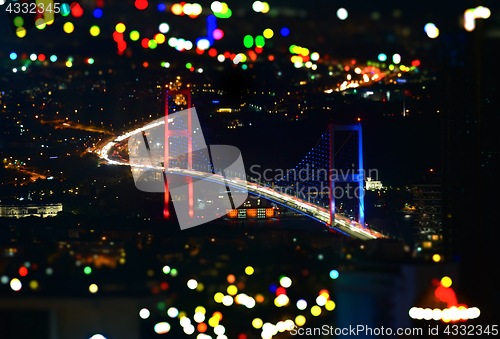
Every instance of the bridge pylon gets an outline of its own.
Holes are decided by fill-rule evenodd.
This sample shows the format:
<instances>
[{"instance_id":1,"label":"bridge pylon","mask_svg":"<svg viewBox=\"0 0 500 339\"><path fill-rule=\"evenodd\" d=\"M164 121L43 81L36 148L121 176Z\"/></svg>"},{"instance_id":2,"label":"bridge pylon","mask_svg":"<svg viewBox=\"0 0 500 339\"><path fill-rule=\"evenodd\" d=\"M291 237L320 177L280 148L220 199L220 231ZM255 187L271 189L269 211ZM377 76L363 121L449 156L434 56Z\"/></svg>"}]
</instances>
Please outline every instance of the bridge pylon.
<instances>
[{"instance_id":1,"label":"bridge pylon","mask_svg":"<svg viewBox=\"0 0 500 339\"><path fill-rule=\"evenodd\" d=\"M169 139L170 133L168 129L169 99L169 97L177 95L185 95L187 98L188 122L187 131L187 139L188 137L187 147L188 169L193 169L193 143L191 134L192 128L191 103L191 92L189 89L179 90L169 90L167 89L165 93L165 129L164 152L164 171L163 173L165 185L164 198L164 209L163 214L165 219L170 219L169 200L169 190L165 171L169 166ZM193 177L187 176L188 184L189 217L194 217L193 181Z\"/></svg>"},{"instance_id":2,"label":"bridge pylon","mask_svg":"<svg viewBox=\"0 0 500 339\"><path fill-rule=\"evenodd\" d=\"M330 159L329 184L330 192L329 203L330 221L329 226L334 227L335 223L336 201L336 196L335 191L337 183L355 183L357 187L358 192L356 195L356 188L354 197L358 200L358 222L365 227L364 196L364 179L363 158L362 135L362 128L360 123L350 124L334 124L333 121L330 125ZM344 131L351 131L351 135L347 136L349 140L356 131L357 139L357 145L358 151L357 158L357 174L353 173L349 174L342 173L339 175L335 162L335 156L337 153L344 145L342 145L337 151L335 143L335 133Z\"/></svg>"}]
</instances>

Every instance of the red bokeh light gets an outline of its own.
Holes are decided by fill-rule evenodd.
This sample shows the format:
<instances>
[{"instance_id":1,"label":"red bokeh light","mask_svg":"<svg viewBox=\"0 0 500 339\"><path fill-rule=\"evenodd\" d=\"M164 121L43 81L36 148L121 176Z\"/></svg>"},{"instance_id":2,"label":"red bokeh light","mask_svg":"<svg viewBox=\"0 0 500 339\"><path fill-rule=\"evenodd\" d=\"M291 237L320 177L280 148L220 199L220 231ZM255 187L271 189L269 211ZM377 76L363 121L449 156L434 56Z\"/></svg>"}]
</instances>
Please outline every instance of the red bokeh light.
<instances>
[{"instance_id":1,"label":"red bokeh light","mask_svg":"<svg viewBox=\"0 0 500 339\"><path fill-rule=\"evenodd\" d=\"M419 60L415 60L412 62L412 66L416 67L420 66L420 61Z\"/></svg>"},{"instance_id":2,"label":"red bokeh light","mask_svg":"<svg viewBox=\"0 0 500 339\"><path fill-rule=\"evenodd\" d=\"M144 62L143 65L143 67L147 68L149 65L149 63L148 62Z\"/></svg>"},{"instance_id":3,"label":"red bokeh light","mask_svg":"<svg viewBox=\"0 0 500 339\"><path fill-rule=\"evenodd\" d=\"M255 50L256 53L261 53L263 49L262 47L256 47Z\"/></svg>"},{"instance_id":4,"label":"red bokeh light","mask_svg":"<svg viewBox=\"0 0 500 339\"><path fill-rule=\"evenodd\" d=\"M274 56L273 55L269 55L268 57L269 61L273 61L274 60Z\"/></svg>"},{"instance_id":5,"label":"red bokeh light","mask_svg":"<svg viewBox=\"0 0 500 339\"><path fill-rule=\"evenodd\" d=\"M124 40L123 37L123 33L120 33L116 31L114 32L113 33L113 38L115 42L119 42Z\"/></svg>"},{"instance_id":6,"label":"red bokeh light","mask_svg":"<svg viewBox=\"0 0 500 339\"><path fill-rule=\"evenodd\" d=\"M70 7L72 15L75 17L81 17L83 14L83 10L81 6L78 3L74 2L75 3L72 3Z\"/></svg>"},{"instance_id":7,"label":"red bokeh light","mask_svg":"<svg viewBox=\"0 0 500 339\"><path fill-rule=\"evenodd\" d=\"M145 38L141 40L141 46L144 48L148 48L149 46L149 39Z\"/></svg>"},{"instance_id":8,"label":"red bokeh light","mask_svg":"<svg viewBox=\"0 0 500 339\"><path fill-rule=\"evenodd\" d=\"M207 330L207 326L206 324L202 322L203 323L199 323L197 327L197 330L202 333L203 333Z\"/></svg>"},{"instance_id":9,"label":"red bokeh light","mask_svg":"<svg viewBox=\"0 0 500 339\"><path fill-rule=\"evenodd\" d=\"M276 294L278 296L282 294L285 294L286 296L286 292L285 288L281 287L279 287L278 289L277 287Z\"/></svg>"},{"instance_id":10,"label":"red bokeh light","mask_svg":"<svg viewBox=\"0 0 500 339\"><path fill-rule=\"evenodd\" d=\"M167 290L169 288L169 284L167 282L163 282L160 284L160 288L163 290Z\"/></svg>"},{"instance_id":11,"label":"red bokeh light","mask_svg":"<svg viewBox=\"0 0 500 339\"><path fill-rule=\"evenodd\" d=\"M104 6L104 4L105 4L103 0L97 0L96 2L96 6L100 8Z\"/></svg>"},{"instance_id":12,"label":"red bokeh light","mask_svg":"<svg viewBox=\"0 0 500 339\"><path fill-rule=\"evenodd\" d=\"M235 276L231 274L229 275L228 275L227 279L228 283L232 284L233 283L235 282Z\"/></svg>"},{"instance_id":13,"label":"red bokeh light","mask_svg":"<svg viewBox=\"0 0 500 339\"><path fill-rule=\"evenodd\" d=\"M242 333L238 335L238 339L247 339L247 335L243 333Z\"/></svg>"},{"instance_id":14,"label":"red bokeh light","mask_svg":"<svg viewBox=\"0 0 500 339\"><path fill-rule=\"evenodd\" d=\"M204 50L199 48L196 48L196 53L200 55L202 55L204 52Z\"/></svg>"},{"instance_id":15,"label":"red bokeh light","mask_svg":"<svg viewBox=\"0 0 500 339\"><path fill-rule=\"evenodd\" d=\"M127 43L124 41L121 41L117 42L117 47L119 51L124 52L127 47Z\"/></svg>"},{"instance_id":16,"label":"red bokeh light","mask_svg":"<svg viewBox=\"0 0 500 339\"><path fill-rule=\"evenodd\" d=\"M230 57L231 53L230 55L230 52L226 52L225 51L224 56L226 59Z\"/></svg>"},{"instance_id":17,"label":"red bokeh light","mask_svg":"<svg viewBox=\"0 0 500 339\"><path fill-rule=\"evenodd\" d=\"M217 55L217 50L214 48L210 48L208 52L209 56L214 57Z\"/></svg>"},{"instance_id":18,"label":"red bokeh light","mask_svg":"<svg viewBox=\"0 0 500 339\"><path fill-rule=\"evenodd\" d=\"M19 270L19 275L23 277L27 275L28 273L28 271L26 267L21 267Z\"/></svg>"},{"instance_id":19,"label":"red bokeh light","mask_svg":"<svg viewBox=\"0 0 500 339\"><path fill-rule=\"evenodd\" d=\"M146 0L136 0L135 3L135 7L140 10L143 10L147 8L148 6L148 1Z\"/></svg>"},{"instance_id":20,"label":"red bokeh light","mask_svg":"<svg viewBox=\"0 0 500 339\"><path fill-rule=\"evenodd\" d=\"M38 60L41 61L45 61L46 58L44 54L39 54L38 56Z\"/></svg>"}]
</instances>

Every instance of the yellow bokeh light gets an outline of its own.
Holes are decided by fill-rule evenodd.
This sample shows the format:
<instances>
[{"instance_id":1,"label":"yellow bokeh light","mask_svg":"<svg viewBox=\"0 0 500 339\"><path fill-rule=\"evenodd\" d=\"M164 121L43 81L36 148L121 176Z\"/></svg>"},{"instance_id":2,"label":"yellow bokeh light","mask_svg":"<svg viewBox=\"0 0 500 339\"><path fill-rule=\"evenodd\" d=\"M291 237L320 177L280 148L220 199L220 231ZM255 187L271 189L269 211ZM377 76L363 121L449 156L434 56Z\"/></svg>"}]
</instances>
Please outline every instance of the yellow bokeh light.
<instances>
[{"instance_id":1,"label":"yellow bokeh light","mask_svg":"<svg viewBox=\"0 0 500 339\"><path fill-rule=\"evenodd\" d=\"M439 254L435 254L432 256L432 260L435 262L439 262L441 260L441 256Z\"/></svg>"},{"instance_id":2,"label":"yellow bokeh light","mask_svg":"<svg viewBox=\"0 0 500 339\"><path fill-rule=\"evenodd\" d=\"M72 62L68 60L65 65L68 67L72 67Z\"/></svg>"},{"instance_id":3,"label":"yellow bokeh light","mask_svg":"<svg viewBox=\"0 0 500 339\"><path fill-rule=\"evenodd\" d=\"M96 293L98 290L98 286L95 284L91 284L89 287L89 291L92 293Z\"/></svg>"},{"instance_id":4,"label":"yellow bokeh light","mask_svg":"<svg viewBox=\"0 0 500 339\"><path fill-rule=\"evenodd\" d=\"M214 296L214 300L218 303L222 303L223 297L224 299L224 294L220 292L216 293Z\"/></svg>"},{"instance_id":5,"label":"yellow bokeh light","mask_svg":"<svg viewBox=\"0 0 500 339\"><path fill-rule=\"evenodd\" d=\"M74 27L73 23L69 22L66 22L63 26L64 33L65 32L69 34L73 32L74 31Z\"/></svg>"},{"instance_id":6,"label":"yellow bokeh light","mask_svg":"<svg viewBox=\"0 0 500 339\"><path fill-rule=\"evenodd\" d=\"M100 33L100 28L97 26L92 26L90 29L90 34L95 37L99 35Z\"/></svg>"},{"instance_id":7,"label":"yellow bokeh light","mask_svg":"<svg viewBox=\"0 0 500 339\"><path fill-rule=\"evenodd\" d=\"M166 40L166 38L164 34L160 33L158 33L157 35L156 33L154 40L155 40L157 44L163 44Z\"/></svg>"},{"instance_id":8,"label":"yellow bokeh light","mask_svg":"<svg viewBox=\"0 0 500 339\"><path fill-rule=\"evenodd\" d=\"M20 38L24 38L26 35L26 29L23 27L18 27L16 30L16 35Z\"/></svg>"},{"instance_id":9,"label":"yellow bokeh light","mask_svg":"<svg viewBox=\"0 0 500 339\"><path fill-rule=\"evenodd\" d=\"M260 329L262 327L263 323L263 321L259 318L254 318L252 322L252 326L256 329Z\"/></svg>"},{"instance_id":10,"label":"yellow bokeh light","mask_svg":"<svg viewBox=\"0 0 500 339\"><path fill-rule=\"evenodd\" d=\"M196 306L195 313L199 313L206 314L206 309L202 306L198 306L197 308Z\"/></svg>"},{"instance_id":11,"label":"yellow bokeh light","mask_svg":"<svg viewBox=\"0 0 500 339\"><path fill-rule=\"evenodd\" d=\"M318 306L316 305L311 308L311 314L314 316L319 316L321 313L321 308Z\"/></svg>"},{"instance_id":12,"label":"yellow bokeh light","mask_svg":"<svg viewBox=\"0 0 500 339\"><path fill-rule=\"evenodd\" d=\"M302 315L300 315L295 318L295 324L298 326L303 326L306 322L306 318Z\"/></svg>"},{"instance_id":13,"label":"yellow bokeh light","mask_svg":"<svg viewBox=\"0 0 500 339\"><path fill-rule=\"evenodd\" d=\"M451 286L452 284L452 279L450 277L446 276L442 278L441 281L442 286L443 286L447 288Z\"/></svg>"},{"instance_id":14,"label":"yellow bokeh light","mask_svg":"<svg viewBox=\"0 0 500 339\"><path fill-rule=\"evenodd\" d=\"M269 4L266 2L262 2L263 6L263 8L261 12L261 13L265 13L269 12L270 8Z\"/></svg>"},{"instance_id":15,"label":"yellow bokeh light","mask_svg":"<svg viewBox=\"0 0 500 339\"><path fill-rule=\"evenodd\" d=\"M252 275L254 272L254 268L251 266L247 266L245 269L245 273L248 275Z\"/></svg>"},{"instance_id":16,"label":"yellow bokeh light","mask_svg":"<svg viewBox=\"0 0 500 339\"><path fill-rule=\"evenodd\" d=\"M330 300L326 302L325 308L329 311L331 311L335 309L336 305L334 301Z\"/></svg>"},{"instance_id":17,"label":"yellow bokeh light","mask_svg":"<svg viewBox=\"0 0 500 339\"><path fill-rule=\"evenodd\" d=\"M209 326L213 327L217 327L215 326L219 325L219 321L218 318L215 317L211 317L208 322Z\"/></svg>"},{"instance_id":18,"label":"yellow bokeh light","mask_svg":"<svg viewBox=\"0 0 500 339\"><path fill-rule=\"evenodd\" d=\"M233 295L233 296L237 294L238 290L238 289L235 285L232 285L228 286L227 290L228 294Z\"/></svg>"},{"instance_id":19,"label":"yellow bokeh light","mask_svg":"<svg viewBox=\"0 0 500 339\"><path fill-rule=\"evenodd\" d=\"M274 33L272 29L268 28L264 30L263 35L266 39L271 39L273 37Z\"/></svg>"},{"instance_id":20,"label":"yellow bokeh light","mask_svg":"<svg viewBox=\"0 0 500 339\"><path fill-rule=\"evenodd\" d=\"M310 55L309 54L309 49L305 48L301 48L300 50L300 54L304 56Z\"/></svg>"},{"instance_id":21,"label":"yellow bokeh light","mask_svg":"<svg viewBox=\"0 0 500 339\"><path fill-rule=\"evenodd\" d=\"M39 285L37 281L36 280L32 280L29 285L31 289L35 290L37 289Z\"/></svg>"},{"instance_id":22,"label":"yellow bokeh light","mask_svg":"<svg viewBox=\"0 0 500 339\"><path fill-rule=\"evenodd\" d=\"M119 23L115 26L115 30L119 33L124 33L126 29L126 28L125 24L121 23Z\"/></svg>"},{"instance_id":23,"label":"yellow bokeh light","mask_svg":"<svg viewBox=\"0 0 500 339\"><path fill-rule=\"evenodd\" d=\"M44 19L42 18L38 18L35 22L36 27L41 30L45 28L46 27L46 23Z\"/></svg>"}]
</instances>

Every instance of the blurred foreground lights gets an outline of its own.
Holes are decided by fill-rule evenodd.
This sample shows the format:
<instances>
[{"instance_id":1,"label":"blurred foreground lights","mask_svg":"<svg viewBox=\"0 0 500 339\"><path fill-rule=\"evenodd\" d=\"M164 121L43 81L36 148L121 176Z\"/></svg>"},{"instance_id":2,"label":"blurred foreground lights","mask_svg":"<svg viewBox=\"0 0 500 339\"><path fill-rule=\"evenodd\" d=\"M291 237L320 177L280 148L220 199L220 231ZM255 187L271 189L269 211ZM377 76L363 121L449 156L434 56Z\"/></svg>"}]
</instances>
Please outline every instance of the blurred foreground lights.
<instances>
[{"instance_id":1,"label":"blurred foreground lights","mask_svg":"<svg viewBox=\"0 0 500 339\"><path fill-rule=\"evenodd\" d=\"M247 266L245 269L245 273L248 275L252 275L254 272L254 268L251 266Z\"/></svg>"},{"instance_id":2,"label":"blurred foreground lights","mask_svg":"<svg viewBox=\"0 0 500 339\"><path fill-rule=\"evenodd\" d=\"M174 318L178 316L179 312L176 307L170 307L167 312L168 316L172 318Z\"/></svg>"},{"instance_id":3,"label":"blurred foreground lights","mask_svg":"<svg viewBox=\"0 0 500 339\"><path fill-rule=\"evenodd\" d=\"M392 58L394 64L399 64L401 61L401 55L399 54L394 54Z\"/></svg>"},{"instance_id":4,"label":"blurred foreground lights","mask_svg":"<svg viewBox=\"0 0 500 339\"><path fill-rule=\"evenodd\" d=\"M319 316L321 313L321 308L318 306L316 305L311 308L311 314L314 316Z\"/></svg>"},{"instance_id":5,"label":"blurred foreground lights","mask_svg":"<svg viewBox=\"0 0 500 339\"><path fill-rule=\"evenodd\" d=\"M337 11L337 16L340 20L344 20L347 19L348 15L348 13L346 9L344 8L339 8Z\"/></svg>"},{"instance_id":6,"label":"blurred foreground lights","mask_svg":"<svg viewBox=\"0 0 500 339\"><path fill-rule=\"evenodd\" d=\"M303 310L307 308L307 304L306 300L302 299L301 299L297 301L296 305L299 310Z\"/></svg>"},{"instance_id":7,"label":"blurred foreground lights","mask_svg":"<svg viewBox=\"0 0 500 339\"><path fill-rule=\"evenodd\" d=\"M259 318L254 318L252 322L252 326L256 329L260 329L262 327L263 323L263 321Z\"/></svg>"},{"instance_id":8,"label":"blurred foreground lights","mask_svg":"<svg viewBox=\"0 0 500 339\"><path fill-rule=\"evenodd\" d=\"M289 299L287 295L283 294L282 294L275 298L275 302L274 302L277 307L280 307L285 306L289 303Z\"/></svg>"},{"instance_id":9,"label":"blurred foreground lights","mask_svg":"<svg viewBox=\"0 0 500 339\"><path fill-rule=\"evenodd\" d=\"M7 276L5 275L4 275L0 278L0 282L5 285L6 284L10 281L9 280Z\"/></svg>"},{"instance_id":10,"label":"blurred foreground lights","mask_svg":"<svg viewBox=\"0 0 500 339\"><path fill-rule=\"evenodd\" d=\"M194 314L193 319L198 323L202 323L205 319L205 315L203 314L204 313L198 312Z\"/></svg>"},{"instance_id":11,"label":"blurred foreground lights","mask_svg":"<svg viewBox=\"0 0 500 339\"><path fill-rule=\"evenodd\" d=\"M22 286L22 284L20 280L16 278L15 278L10 281L10 286L12 290L17 292L17 291L21 290Z\"/></svg>"},{"instance_id":12,"label":"blurred foreground lights","mask_svg":"<svg viewBox=\"0 0 500 339\"><path fill-rule=\"evenodd\" d=\"M171 270L169 266L164 266L163 269L163 273L165 274L169 274Z\"/></svg>"},{"instance_id":13,"label":"blurred foreground lights","mask_svg":"<svg viewBox=\"0 0 500 339\"><path fill-rule=\"evenodd\" d=\"M432 319L436 321L440 320L446 323L450 322L463 321L470 319L474 319L480 317L480 311L477 307L467 308L465 306L461 306L457 307L453 306L442 310L436 308L436 309L413 307L409 310L409 315L412 319L423 320L430 320Z\"/></svg>"},{"instance_id":14,"label":"blurred foreground lights","mask_svg":"<svg viewBox=\"0 0 500 339\"><path fill-rule=\"evenodd\" d=\"M325 308L329 311L333 311L335 309L336 305L334 301L330 300L328 300L325 305Z\"/></svg>"},{"instance_id":15,"label":"blurred foreground lights","mask_svg":"<svg viewBox=\"0 0 500 339\"><path fill-rule=\"evenodd\" d=\"M464 26L465 30L470 32L474 30L476 25L475 24L476 19L486 19L490 17L491 16L491 12L487 7L479 6L475 8L467 9L464 13Z\"/></svg>"},{"instance_id":16,"label":"blurred foreground lights","mask_svg":"<svg viewBox=\"0 0 500 339\"><path fill-rule=\"evenodd\" d=\"M317 305L322 306L326 305L327 299L325 296L326 295L321 295L317 297L316 300Z\"/></svg>"},{"instance_id":17,"label":"blurred foreground lights","mask_svg":"<svg viewBox=\"0 0 500 339\"><path fill-rule=\"evenodd\" d=\"M166 322L159 322L161 323L157 323L154 327L154 331L158 334L164 334L170 331L170 324Z\"/></svg>"},{"instance_id":18,"label":"blurred foreground lights","mask_svg":"<svg viewBox=\"0 0 500 339\"><path fill-rule=\"evenodd\" d=\"M184 332L188 335L190 335L194 333L195 329L195 327L193 325L189 324L188 325L183 327Z\"/></svg>"},{"instance_id":19,"label":"blurred foreground lights","mask_svg":"<svg viewBox=\"0 0 500 339\"><path fill-rule=\"evenodd\" d=\"M434 23L428 23L424 26L424 30L429 38L434 39L438 37L439 35L439 30Z\"/></svg>"},{"instance_id":20,"label":"blurred foreground lights","mask_svg":"<svg viewBox=\"0 0 500 339\"><path fill-rule=\"evenodd\" d=\"M196 289L197 285L198 287L198 282L194 279L190 279L187 283L188 288L192 290Z\"/></svg>"},{"instance_id":21,"label":"blurred foreground lights","mask_svg":"<svg viewBox=\"0 0 500 339\"><path fill-rule=\"evenodd\" d=\"M231 296L227 295L223 297L222 302L225 306L231 306L233 303L233 298Z\"/></svg>"},{"instance_id":22,"label":"blurred foreground lights","mask_svg":"<svg viewBox=\"0 0 500 339\"><path fill-rule=\"evenodd\" d=\"M149 318L150 314L150 311L146 308L144 308L139 311L139 315L141 319L145 319Z\"/></svg>"},{"instance_id":23,"label":"blurred foreground lights","mask_svg":"<svg viewBox=\"0 0 500 339\"><path fill-rule=\"evenodd\" d=\"M339 276L339 272L336 270L331 270L329 276L330 274L330 278L333 279L337 279Z\"/></svg>"},{"instance_id":24,"label":"blurred foreground lights","mask_svg":"<svg viewBox=\"0 0 500 339\"><path fill-rule=\"evenodd\" d=\"M92 284L89 287L89 289L90 293L94 293L93 294L97 292L98 290L98 286L96 284Z\"/></svg>"},{"instance_id":25,"label":"blurred foreground lights","mask_svg":"<svg viewBox=\"0 0 500 339\"><path fill-rule=\"evenodd\" d=\"M168 32L170 27L169 26L167 23L161 23L159 26L159 31L162 33L166 33Z\"/></svg>"},{"instance_id":26,"label":"blurred foreground lights","mask_svg":"<svg viewBox=\"0 0 500 339\"><path fill-rule=\"evenodd\" d=\"M452 284L452 279L450 277L446 276L441 279L441 285L446 288L450 287Z\"/></svg>"},{"instance_id":27,"label":"blurred foreground lights","mask_svg":"<svg viewBox=\"0 0 500 339\"><path fill-rule=\"evenodd\" d=\"M261 12L263 11L265 7L263 3L264 2L259 1L255 1L252 5L252 9L256 12Z\"/></svg>"},{"instance_id":28,"label":"blurred foreground lights","mask_svg":"<svg viewBox=\"0 0 500 339\"><path fill-rule=\"evenodd\" d=\"M285 288L289 288L291 285L292 284L292 280L288 277L284 277L280 279L280 285Z\"/></svg>"},{"instance_id":29,"label":"blurred foreground lights","mask_svg":"<svg viewBox=\"0 0 500 339\"><path fill-rule=\"evenodd\" d=\"M432 256L432 260L435 262L437 262L441 261L441 256L439 254L435 254Z\"/></svg>"},{"instance_id":30,"label":"blurred foreground lights","mask_svg":"<svg viewBox=\"0 0 500 339\"><path fill-rule=\"evenodd\" d=\"M378 56L378 60L381 62L385 62L387 59L387 55L383 53L380 53Z\"/></svg>"},{"instance_id":31,"label":"blurred foreground lights","mask_svg":"<svg viewBox=\"0 0 500 339\"><path fill-rule=\"evenodd\" d=\"M101 334L94 334L93 336L88 339L108 339L105 337Z\"/></svg>"},{"instance_id":32,"label":"blurred foreground lights","mask_svg":"<svg viewBox=\"0 0 500 339\"><path fill-rule=\"evenodd\" d=\"M32 280L29 285L31 289L35 290L38 289L39 285L39 284L36 280Z\"/></svg>"},{"instance_id":33,"label":"blurred foreground lights","mask_svg":"<svg viewBox=\"0 0 500 339\"><path fill-rule=\"evenodd\" d=\"M214 329L214 333L218 335L219 336L220 336L224 335L225 331L225 327L222 325L216 325Z\"/></svg>"}]
</instances>

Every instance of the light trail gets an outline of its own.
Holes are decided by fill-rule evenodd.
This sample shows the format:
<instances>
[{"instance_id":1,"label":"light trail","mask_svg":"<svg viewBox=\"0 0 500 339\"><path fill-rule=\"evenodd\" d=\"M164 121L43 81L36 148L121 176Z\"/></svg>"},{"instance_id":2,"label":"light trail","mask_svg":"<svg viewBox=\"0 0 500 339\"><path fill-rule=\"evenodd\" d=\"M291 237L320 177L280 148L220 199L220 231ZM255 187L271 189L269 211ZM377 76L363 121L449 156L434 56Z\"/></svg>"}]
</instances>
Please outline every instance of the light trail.
<instances>
[{"instance_id":1,"label":"light trail","mask_svg":"<svg viewBox=\"0 0 500 339\"><path fill-rule=\"evenodd\" d=\"M251 193L297 211L302 214L322 223L328 226L330 220L329 211L324 208L315 205L293 196L275 191L268 187L257 184L249 181L236 178L231 180L226 179L220 175L189 169L174 168L172 167L165 170L169 173L193 177L207 180L246 190ZM159 122L151 123L126 133L109 142L96 152L100 157L112 165L128 166L137 168L164 171L165 167L142 164L132 164L122 161L110 159L109 153L116 144L146 130L165 124L164 120ZM335 214L335 227L330 227L333 229L362 240L378 239L387 237L378 232L370 229L341 215Z\"/></svg>"}]
</instances>

